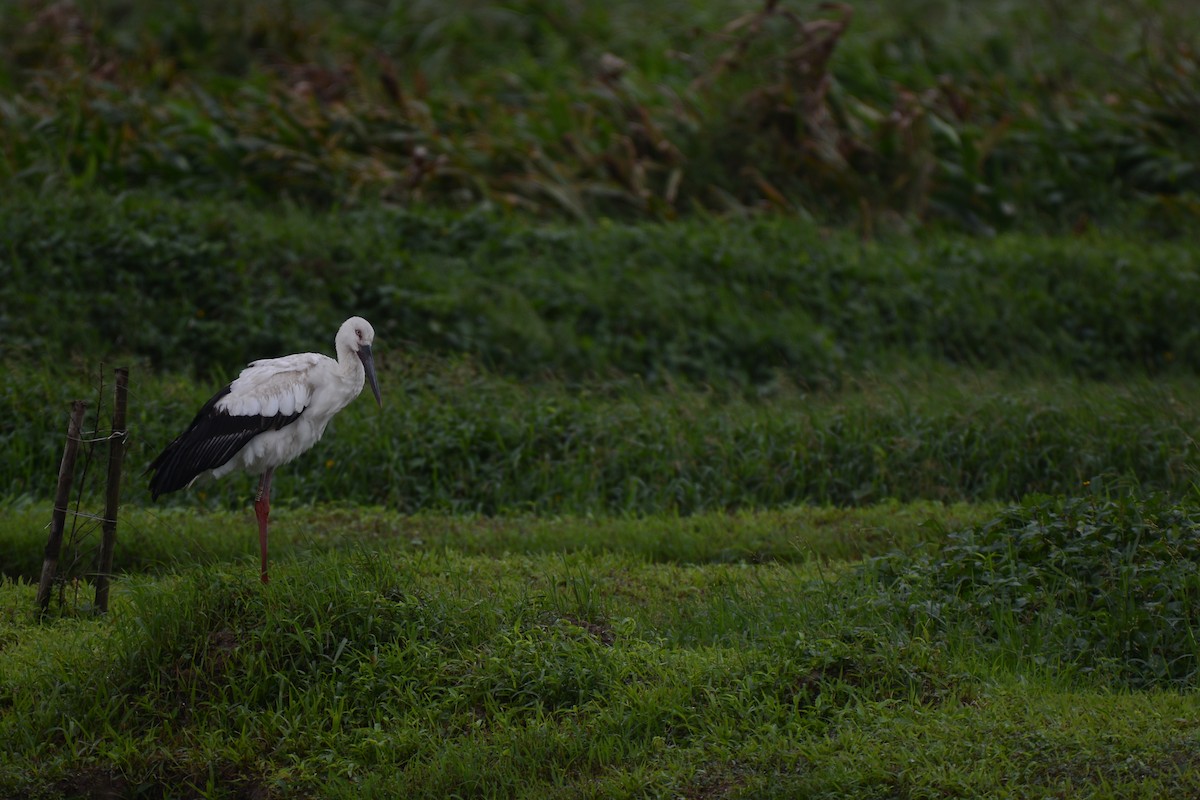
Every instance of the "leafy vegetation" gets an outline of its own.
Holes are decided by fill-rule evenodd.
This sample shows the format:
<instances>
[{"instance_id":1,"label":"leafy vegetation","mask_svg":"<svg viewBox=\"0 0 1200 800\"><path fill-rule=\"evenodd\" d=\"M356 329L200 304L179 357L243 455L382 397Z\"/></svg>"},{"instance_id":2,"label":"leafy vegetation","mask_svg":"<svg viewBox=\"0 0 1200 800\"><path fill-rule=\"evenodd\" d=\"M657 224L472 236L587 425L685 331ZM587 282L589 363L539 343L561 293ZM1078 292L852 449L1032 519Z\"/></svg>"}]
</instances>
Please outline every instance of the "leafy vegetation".
<instances>
[{"instance_id":1,"label":"leafy vegetation","mask_svg":"<svg viewBox=\"0 0 1200 800\"><path fill-rule=\"evenodd\" d=\"M954 625L964 620L983 640L993 640L1014 657L1058 661L1056 668L1108 674L1131 686L1195 685L1200 656L1195 637L1200 595L1200 518L1194 508L1168 502L1160 496L1111 499L1099 496L1035 500L1011 509L981 525L950 532L937 550L915 559L902 554L877 561L871 566L906 596L913 607L940 624Z\"/></svg>"},{"instance_id":2,"label":"leafy vegetation","mask_svg":"<svg viewBox=\"0 0 1200 800\"><path fill-rule=\"evenodd\" d=\"M1126 0L1101 6L1010 0L967 11L951 0L898 4L872 0L821 7L793 2L640 3L510 2L403 3L249 0L214 11L203 4L102 0L56 3L20 0L0 8L0 121L5 129L0 174L29 187L117 191L149 186L188 196L214 193L257 201L281 199L329 207L374 202L501 208L578 220L610 216L668 219L702 210L739 213L766 209L822 219L855 219L862 233L936 223L973 231L1128 223L1128 211L1160 231L1193 228L1199 208L1195 37L1199 26L1187 0Z\"/></svg>"}]
</instances>

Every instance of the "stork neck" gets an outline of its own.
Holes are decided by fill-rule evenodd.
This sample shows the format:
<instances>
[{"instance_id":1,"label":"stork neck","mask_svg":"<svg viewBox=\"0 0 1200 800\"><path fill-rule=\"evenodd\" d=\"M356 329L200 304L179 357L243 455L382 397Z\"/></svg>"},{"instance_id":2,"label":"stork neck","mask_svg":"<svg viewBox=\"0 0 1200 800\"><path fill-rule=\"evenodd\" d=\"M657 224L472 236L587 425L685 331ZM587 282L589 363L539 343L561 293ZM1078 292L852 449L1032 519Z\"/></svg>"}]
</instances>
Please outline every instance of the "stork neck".
<instances>
[{"instance_id":1,"label":"stork neck","mask_svg":"<svg viewBox=\"0 0 1200 800\"><path fill-rule=\"evenodd\" d=\"M348 346L344 346L339 344L337 353L339 369L345 375L353 379L357 379L357 383L361 384L364 378L364 369L361 361L356 352Z\"/></svg>"}]
</instances>

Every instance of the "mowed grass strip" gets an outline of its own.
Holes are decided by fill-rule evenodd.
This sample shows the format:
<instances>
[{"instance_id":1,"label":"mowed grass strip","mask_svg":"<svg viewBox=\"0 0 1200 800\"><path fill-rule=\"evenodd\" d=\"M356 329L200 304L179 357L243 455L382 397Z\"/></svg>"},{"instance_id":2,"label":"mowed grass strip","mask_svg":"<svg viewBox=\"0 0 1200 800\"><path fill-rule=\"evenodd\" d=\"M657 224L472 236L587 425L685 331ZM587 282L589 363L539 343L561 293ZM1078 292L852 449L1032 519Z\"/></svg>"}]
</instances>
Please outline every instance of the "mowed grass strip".
<instances>
[{"instance_id":1,"label":"mowed grass strip","mask_svg":"<svg viewBox=\"0 0 1200 800\"><path fill-rule=\"evenodd\" d=\"M270 546L272 562L300 565L317 554L334 551L367 553L400 550L418 554L449 550L501 559L513 555L564 553L615 553L650 562L692 564L753 563L794 563L848 561L910 548L921 542L940 539L943 531L986 520L1000 508L994 504L890 503L851 509L803 506L777 510L702 513L693 516L591 517L521 515L496 517L427 513L407 515L383 509L342 506L281 507L273 510ZM131 574L163 574L201 565L230 564L257 557L257 528L249 502L243 510L199 512L178 507L164 509L125 507L120 515L114 569ZM5 508L0 516L0 575L13 579L38 580L52 505L35 503ZM99 542L98 520L83 519L67 532L62 568L70 574L88 574L95 559Z\"/></svg>"}]
</instances>

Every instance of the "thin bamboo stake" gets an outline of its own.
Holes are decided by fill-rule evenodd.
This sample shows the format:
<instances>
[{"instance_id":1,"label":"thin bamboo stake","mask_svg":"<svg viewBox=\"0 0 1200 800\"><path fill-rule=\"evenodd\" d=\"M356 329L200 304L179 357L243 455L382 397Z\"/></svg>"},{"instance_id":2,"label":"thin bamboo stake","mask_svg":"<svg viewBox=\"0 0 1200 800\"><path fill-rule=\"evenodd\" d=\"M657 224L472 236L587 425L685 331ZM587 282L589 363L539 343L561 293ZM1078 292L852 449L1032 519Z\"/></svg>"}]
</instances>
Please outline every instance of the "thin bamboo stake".
<instances>
[{"instance_id":1,"label":"thin bamboo stake","mask_svg":"<svg viewBox=\"0 0 1200 800\"><path fill-rule=\"evenodd\" d=\"M60 554L66 516L70 495L82 424L86 403L81 399L73 402L63 457L61 461L51 527L45 551L43 567L35 602L44 613L48 608L51 590Z\"/></svg>"},{"instance_id":2,"label":"thin bamboo stake","mask_svg":"<svg viewBox=\"0 0 1200 800\"><path fill-rule=\"evenodd\" d=\"M102 536L96 585L96 607L102 614L108 611L109 586L116 538L117 517L119 505L121 474L125 445L128 368L120 367L115 370L115 397L112 434L108 440L109 452L105 513L102 525Z\"/></svg>"}]
</instances>

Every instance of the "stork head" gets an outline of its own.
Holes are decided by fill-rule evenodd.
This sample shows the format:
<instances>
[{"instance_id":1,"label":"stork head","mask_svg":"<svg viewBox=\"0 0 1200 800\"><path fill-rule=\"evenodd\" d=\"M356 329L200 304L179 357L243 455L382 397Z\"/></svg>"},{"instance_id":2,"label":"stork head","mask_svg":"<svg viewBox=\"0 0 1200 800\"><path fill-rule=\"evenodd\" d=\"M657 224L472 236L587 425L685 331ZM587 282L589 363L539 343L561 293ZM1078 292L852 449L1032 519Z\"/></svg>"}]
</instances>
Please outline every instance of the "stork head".
<instances>
[{"instance_id":1,"label":"stork head","mask_svg":"<svg viewBox=\"0 0 1200 800\"><path fill-rule=\"evenodd\" d=\"M335 342L338 352L348 351L359 359L363 366L366 379L370 386L379 406L382 407L382 402L373 361L372 348L374 333L372 326L365 319L356 316L345 320L338 332Z\"/></svg>"}]
</instances>

